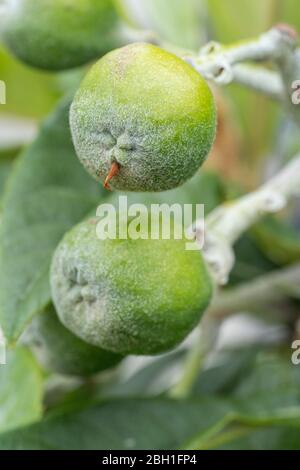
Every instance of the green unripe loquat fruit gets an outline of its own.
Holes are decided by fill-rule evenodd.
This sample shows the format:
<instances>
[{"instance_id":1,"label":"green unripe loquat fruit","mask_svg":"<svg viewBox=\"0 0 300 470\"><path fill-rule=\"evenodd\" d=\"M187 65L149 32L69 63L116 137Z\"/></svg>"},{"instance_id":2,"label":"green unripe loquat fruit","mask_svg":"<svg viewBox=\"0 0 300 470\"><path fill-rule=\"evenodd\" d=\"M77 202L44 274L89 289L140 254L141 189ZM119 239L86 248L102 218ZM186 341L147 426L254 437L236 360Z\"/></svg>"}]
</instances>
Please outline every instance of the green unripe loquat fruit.
<instances>
[{"instance_id":1,"label":"green unripe loquat fruit","mask_svg":"<svg viewBox=\"0 0 300 470\"><path fill-rule=\"evenodd\" d=\"M7 0L3 7L2 23L0 27L2 40L13 54L28 65L47 70L61 70L79 66L102 55L118 45L117 36L118 17L113 5L113 0Z\"/></svg>"},{"instance_id":2,"label":"green unripe loquat fruit","mask_svg":"<svg viewBox=\"0 0 300 470\"><path fill-rule=\"evenodd\" d=\"M186 251L185 238L155 239L133 239L128 231L128 239L99 239L96 233L96 226L98 219L91 219L80 224L67 233L59 245L54 255L51 271L51 282L52 296L58 315L65 326L85 341L116 353L145 355L162 353L177 346L197 324L210 301L212 292L212 284L200 251ZM154 228L152 224L148 232Z\"/></svg>"},{"instance_id":3,"label":"green unripe loquat fruit","mask_svg":"<svg viewBox=\"0 0 300 470\"><path fill-rule=\"evenodd\" d=\"M70 118L71 129L74 143L79 158L90 174L107 186L110 180L113 188L128 191L161 191L175 188L193 176L208 155L214 140L216 128L216 114L213 96L205 80L188 64L176 56L153 45L141 43L136 43L110 52L95 64L82 82L71 107Z\"/></svg>"},{"instance_id":4,"label":"green unripe loquat fruit","mask_svg":"<svg viewBox=\"0 0 300 470\"><path fill-rule=\"evenodd\" d=\"M83 376L88 376L116 366L122 360L122 356L112 353L91 345L85 342L65 328L59 320L53 306L49 306L46 311L36 316L28 332L28 341L38 359L47 370L66 375Z\"/></svg>"}]
</instances>

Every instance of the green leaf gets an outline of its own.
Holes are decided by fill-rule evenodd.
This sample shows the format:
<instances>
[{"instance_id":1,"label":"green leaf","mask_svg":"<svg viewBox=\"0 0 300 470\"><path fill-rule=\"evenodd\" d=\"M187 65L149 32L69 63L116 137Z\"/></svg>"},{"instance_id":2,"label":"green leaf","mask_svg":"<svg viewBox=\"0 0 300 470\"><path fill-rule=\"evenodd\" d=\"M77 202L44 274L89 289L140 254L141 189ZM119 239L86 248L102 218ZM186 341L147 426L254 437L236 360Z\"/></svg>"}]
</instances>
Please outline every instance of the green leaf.
<instances>
[{"instance_id":1,"label":"green leaf","mask_svg":"<svg viewBox=\"0 0 300 470\"><path fill-rule=\"evenodd\" d=\"M70 384L65 382L56 390L46 396L45 403L48 413L55 414L71 410L81 409L101 400L135 397L145 398L159 396L167 392L176 378L175 372L181 364L184 358L186 351L181 349L177 350L161 356L148 358L140 358L145 364L140 364L138 370L131 373L129 377L126 376L128 370L131 370L137 358L133 357L125 358L121 366L117 372L106 377L100 375L95 377L91 386L91 381L86 381L82 384L74 383L74 387L70 391Z\"/></svg>"},{"instance_id":2,"label":"green leaf","mask_svg":"<svg viewBox=\"0 0 300 470\"><path fill-rule=\"evenodd\" d=\"M251 367L247 367L247 373L234 379L226 392L223 385L215 387L218 393L228 393L228 398L214 396L213 386L209 396L200 396L185 400L176 400L164 398L139 399L127 398L111 400L86 407L84 396L74 396L71 402L52 410L43 421L1 436L0 449L172 449L176 448L185 449L248 448L289 448L296 448L296 436L300 436L300 398L299 389L300 375L297 367L289 364L285 358L275 354L262 354ZM254 436L262 436L261 444L257 445L258 439ZM206 375L207 380L215 380L213 376Z\"/></svg>"},{"instance_id":3,"label":"green leaf","mask_svg":"<svg viewBox=\"0 0 300 470\"><path fill-rule=\"evenodd\" d=\"M174 375L174 371L182 362L184 357L185 351L180 349L154 359L136 372L126 380L121 381L105 387L101 386L99 391L101 395L113 397L120 396L124 397L129 396L152 396L164 393L171 387L170 381Z\"/></svg>"},{"instance_id":4,"label":"green leaf","mask_svg":"<svg viewBox=\"0 0 300 470\"><path fill-rule=\"evenodd\" d=\"M8 352L6 364L0 366L0 432L7 431L31 423L40 419L42 414L42 388L43 382L41 372L31 353L23 347L19 347L14 350Z\"/></svg>"},{"instance_id":5,"label":"green leaf","mask_svg":"<svg viewBox=\"0 0 300 470\"><path fill-rule=\"evenodd\" d=\"M300 260L300 248L299 231L290 224L275 217L270 217L265 218L259 223L254 226L251 231L257 243L271 261L279 265L292 264Z\"/></svg>"},{"instance_id":6,"label":"green leaf","mask_svg":"<svg viewBox=\"0 0 300 470\"><path fill-rule=\"evenodd\" d=\"M1 160L0 163L0 198L2 197L4 190L6 182L12 169L13 164L11 161L7 160Z\"/></svg>"},{"instance_id":7,"label":"green leaf","mask_svg":"<svg viewBox=\"0 0 300 470\"><path fill-rule=\"evenodd\" d=\"M17 156L20 151L20 147L7 149L6 147L2 148L0 143L0 201L4 194L6 183L13 169ZM2 204L2 200L0 206L0 208Z\"/></svg>"},{"instance_id":8,"label":"green leaf","mask_svg":"<svg viewBox=\"0 0 300 470\"><path fill-rule=\"evenodd\" d=\"M161 449L205 449L218 448L242 436L261 430L266 430L273 426L300 431L300 406L289 406L269 411L261 410L254 415L240 412L238 408L227 402L218 399L202 397L194 400L174 400L165 398L112 400L80 410L64 408L60 408L58 413L53 413L41 422L1 435L0 450L14 449L23 450L44 450L48 449L65 450L88 450Z\"/></svg>"},{"instance_id":9,"label":"green leaf","mask_svg":"<svg viewBox=\"0 0 300 470\"><path fill-rule=\"evenodd\" d=\"M107 402L76 413L68 413L33 425L1 436L0 449L69 449L96 450L113 449L174 449L180 447L183 442L189 439L196 431L200 432L213 425L221 419L228 411L228 405L220 401L207 399L187 402L160 398L155 399L127 399Z\"/></svg>"},{"instance_id":10,"label":"green leaf","mask_svg":"<svg viewBox=\"0 0 300 470\"><path fill-rule=\"evenodd\" d=\"M235 264L230 274L229 285L235 285L241 282L247 282L258 277L270 272L276 268L276 265L269 260L266 255L252 235L252 233L247 232L238 240L234 247L235 255Z\"/></svg>"},{"instance_id":11,"label":"green leaf","mask_svg":"<svg viewBox=\"0 0 300 470\"><path fill-rule=\"evenodd\" d=\"M222 445L217 449L226 450L300 450L300 428L290 428L278 426L279 427L271 427L264 429L255 430L249 435L232 440L230 443Z\"/></svg>"},{"instance_id":12,"label":"green leaf","mask_svg":"<svg viewBox=\"0 0 300 470\"><path fill-rule=\"evenodd\" d=\"M183 448L186 450L196 450L220 449L223 445L234 441L246 435L246 436L261 429L265 430L287 427L287 429L294 427L299 436L300 430L300 406L296 407L289 407L279 410L274 410L273 413L262 412L255 416L251 416L238 413L230 413L209 429L204 433L200 433L191 440L186 443Z\"/></svg>"},{"instance_id":13,"label":"green leaf","mask_svg":"<svg viewBox=\"0 0 300 470\"><path fill-rule=\"evenodd\" d=\"M221 351L216 355L213 363L206 369L201 372L196 382L192 391L193 395L203 395L220 394L228 396L247 375L252 371L255 358L258 352L254 347L245 349Z\"/></svg>"},{"instance_id":14,"label":"green leaf","mask_svg":"<svg viewBox=\"0 0 300 470\"><path fill-rule=\"evenodd\" d=\"M265 353L258 356L253 368L248 373L244 380L240 382L234 391L231 396L238 405L241 412L253 415L263 412L273 412L276 410L291 407L300 407L300 370L298 366L292 364L291 359L292 349L290 349L286 357L275 354Z\"/></svg>"},{"instance_id":15,"label":"green leaf","mask_svg":"<svg viewBox=\"0 0 300 470\"><path fill-rule=\"evenodd\" d=\"M82 219L97 203L101 195L99 185L91 179L78 161L71 140L68 121L68 112L70 103L69 99L64 101L43 125L37 138L19 159L7 187L3 203L3 211L0 235L0 323L8 340L12 341L18 338L34 314L41 310L50 300L48 274L52 253L65 232Z\"/></svg>"},{"instance_id":16,"label":"green leaf","mask_svg":"<svg viewBox=\"0 0 300 470\"><path fill-rule=\"evenodd\" d=\"M232 417L231 422L226 418L227 422L223 430L214 436L210 436L210 440L205 443L206 447L226 449L300 449L300 394L299 390L300 380L299 366L293 365L290 361L290 350L288 356L266 353L259 355L251 371L248 367L247 374L231 393L231 397L238 412L238 416ZM204 445L203 440L199 443Z\"/></svg>"},{"instance_id":17,"label":"green leaf","mask_svg":"<svg viewBox=\"0 0 300 470\"><path fill-rule=\"evenodd\" d=\"M196 433L194 437L184 444L184 448L191 449L282 449L299 448L300 426L300 395L299 391L300 379L300 368L292 364L290 360L290 350L286 354L270 352L259 352L255 350L246 349L224 352L215 358L213 365L202 372L194 389L194 395L203 393L217 396L230 401L233 410L205 432Z\"/></svg>"}]
</instances>

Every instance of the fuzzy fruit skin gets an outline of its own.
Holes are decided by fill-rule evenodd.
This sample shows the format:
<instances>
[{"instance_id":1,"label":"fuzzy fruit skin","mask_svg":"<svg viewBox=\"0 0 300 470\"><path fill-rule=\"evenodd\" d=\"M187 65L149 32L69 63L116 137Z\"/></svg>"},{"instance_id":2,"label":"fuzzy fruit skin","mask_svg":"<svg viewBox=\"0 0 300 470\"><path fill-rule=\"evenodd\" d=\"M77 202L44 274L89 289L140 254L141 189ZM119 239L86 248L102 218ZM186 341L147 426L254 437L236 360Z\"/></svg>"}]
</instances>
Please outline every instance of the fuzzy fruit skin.
<instances>
[{"instance_id":1,"label":"fuzzy fruit skin","mask_svg":"<svg viewBox=\"0 0 300 470\"><path fill-rule=\"evenodd\" d=\"M3 41L13 54L28 65L47 70L61 70L79 66L102 55L116 46L115 31L118 21L117 14L114 9L112 0L14 0L8 7L4 14L1 35Z\"/></svg>"},{"instance_id":2,"label":"fuzzy fruit skin","mask_svg":"<svg viewBox=\"0 0 300 470\"><path fill-rule=\"evenodd\" d=\"M185 239L154 240L126 239L100 240L96 234L96 226L98 219L89 219L74 228L66 234L55 252L51 269L51 279L52 297L62 323L74 333L89 343L120 354L135 354L142 355L162 353L173 348L182 341L196 325L211 299L212 285L200 251L185 251Z\"/></svg>"},{"instance_id":3,"label":"fuzzy fruit skin","mask_svg":"<svg viewBox=\"0 0 300 470\"><path fill-rule=\"evenodd\" d=\"M177 187L193 176L208 155L214 140L216 128L216 112L213 96L205 80L188 64L174 55L150 44L136 43L111 52L98 61L91 69L83 81L72 104L70 115L70 123L74 144L79 158L90 174L103 183L113 162L120 163L120 173L112 178L111 185L115 189L131 191L162 191Z\"/></svg>"},{"instance_id":4,"label":"fuzzy fruit skin","mask_svg":"<svg viewBox=\"0 0 300 470\"><path fill-rule=\"evenodd\" d=\"M30 328L28 338L29 343L38 358L46 370L53 371L64 375L83 376L89 376L110 368L115 366L124 358L121 356L91 345L83 341L65 328L59 320L53 306L49 306L46 311L38 315L33 322Z\"/></svg>"}]
</instances>

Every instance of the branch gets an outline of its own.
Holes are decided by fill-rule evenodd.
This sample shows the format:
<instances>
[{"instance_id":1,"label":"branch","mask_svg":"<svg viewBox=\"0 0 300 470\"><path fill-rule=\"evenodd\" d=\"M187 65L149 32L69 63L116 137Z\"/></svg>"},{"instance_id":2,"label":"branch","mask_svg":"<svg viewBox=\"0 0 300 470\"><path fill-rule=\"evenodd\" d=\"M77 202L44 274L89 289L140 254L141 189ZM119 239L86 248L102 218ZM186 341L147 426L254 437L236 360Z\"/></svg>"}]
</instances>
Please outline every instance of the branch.
<instances>
[{"instance_id":1,"label":"branch","mask_svg":"<svg viewBox=\"0 0 300 470\"><path fill-rule=\"evenodd\" d=\"M234 82L247 86L268 96L275 100L284 102L287 109L300 124L300 114L298 109L292 108L292 83L300 79L299 51L297 51L297 34L293 28L284 24L280 24L255 39L234 44L228 46L224 46L216 42L211 42L202 48L198 56L190 54L183 58L208 80L213 80L216 84L225 85ZM278 67L279 73L263 68L246 67L239 64L249 61L256 62L271 61Z\"/></svg>"},{"instance_id":2,"label":"branch","mask_svg":"<svg viewBox=\"0 0 300 470\"><path fill-rule=\"evenodd\" d=\"M270 61L277 63L293 53L296 48L297 40L297 34L291 27L284 25L278 25L268 31L255 39L247 41L242 41L236 44L224 46L216 42L210 42L201 49L198 56L187 56L186 60L208 80L212 80L219 84L227 84L233 81L234 77L233 66L242 62L255 61L255 62Z\"/></svg>"},{"instance_id":3,"label":"branch","mask_svg":"<svg viewBox=\"0 0 300 470\"><path fill-rule=\"evenodd\" d=\"M249 65L239 64L234 66L233 67L233 80L234 82L247 87L255 91L259 92L275 101L281 102L284 101L284 87L280 75L276 72L269 70L264 67L255 65Z\"/></svg>"},{"instance_id":4,"label":"branch","mask_svg":"<svg viewBox=\"0 0 300 470\"><path fill-rule=\"evenodd\" d=\"M215 279L218 284L225 284L227 280L234 263L234 253L232 247L239 237L250 227L266 214L278 212L285 207L289 199L296 195L300 194L300 153L276 176L257 190L233 202L222 205L217 208L207 217L205 227L205 241L203 249L203 253ZM195 222L193 229L195 233L195 237L200 243L203 239L203 219Z\"/></svg>"},{"instance_id":5,"label":"branch","mask_svg":"<svg viewBox=\"0 0 300 470\"><path fill-rule=\"evenodd\" d=\"M273 304L285 301L290 295L297 295L299 298L300 272L300 262L284 269L265 274L254 280L222 292L218 292L209 309L209 315L220 320L234 313L255 308L260 306Z\"/></svg>"}]
</instances>

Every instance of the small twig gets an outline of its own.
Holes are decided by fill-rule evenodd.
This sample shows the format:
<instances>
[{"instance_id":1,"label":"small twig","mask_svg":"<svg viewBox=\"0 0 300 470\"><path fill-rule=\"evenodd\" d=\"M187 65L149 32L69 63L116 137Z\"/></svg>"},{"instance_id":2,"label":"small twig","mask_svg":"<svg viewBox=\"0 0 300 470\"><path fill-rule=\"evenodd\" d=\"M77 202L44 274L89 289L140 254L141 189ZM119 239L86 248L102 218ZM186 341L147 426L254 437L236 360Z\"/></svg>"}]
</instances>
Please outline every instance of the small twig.
<instances>
[{"instance_id":1,"label":"small twig","mask_svg":"<svg viewBox=\"0 0 300 470\"><path fill-rule=\"evenodd\" d=\"M186 60L207 79L212 80L219 84L225 85L233 81L234 77L233 66L242 62L255 61L255 62L268 61L278 62L292 52L296 47L297 42L296 37L296 33L288 27L284 29L282 25L278 25L255 39L227 46L214 42L209 43L201 49L197 57L193 56L187 57Z\"/></svg>"},{"instance_id":2,"label":"small twig","mask_svg":"<svg viewBox=\"0 0 300 470\"><path fill-rule=\"evenodd\" d=\"M284 86L281 79L280 75L276 72L267 69L261 66L254 65L250 65L238 64L233 67L233 81L237 83L262 94L276 101L280 102L284 101Z\"/></svg>"},{"instance_id":3,"label":"small twig","mask_svg":"<svg viewBox=\"0 0 300 470\"><path fill-rule=\"evenodd\" d=\"M219 85L225 85L234 82L244 85L284 104L298 124L300 123L300 113L292 101L292 83L300 79L299 50L297 52L297 33L291 26L280 24L255 39L225 46L215 42L209 43L201 49L198 56L187 54L185 60L207 79L212 81ZM262 67L258 69L240 64L248 61L255 62L269 61L278 67L278 72L274 72Z\"/></svg>"},{"instance_id":4,"label":"small twig","mask_svg":"<svg viewBox=\"0 0 300 470\"><path fill-rule=\"evenodd\" d=\"M203 251L204 256L212 272L217 284L225 284L227 280L234 263L234 255L232 247L239 237L250 227L266 214L271 213L276 213L285 207L289 199L296 195L300 194L300 155L298 155L276 176L257 190L233 202L224 204L216 209L207 217L205 227L205 241ZM203 220L194 223L195 238L201 240L203 239Z\"/></svg>"}]
</instances>

